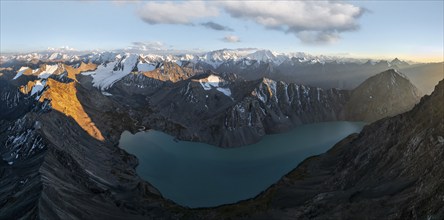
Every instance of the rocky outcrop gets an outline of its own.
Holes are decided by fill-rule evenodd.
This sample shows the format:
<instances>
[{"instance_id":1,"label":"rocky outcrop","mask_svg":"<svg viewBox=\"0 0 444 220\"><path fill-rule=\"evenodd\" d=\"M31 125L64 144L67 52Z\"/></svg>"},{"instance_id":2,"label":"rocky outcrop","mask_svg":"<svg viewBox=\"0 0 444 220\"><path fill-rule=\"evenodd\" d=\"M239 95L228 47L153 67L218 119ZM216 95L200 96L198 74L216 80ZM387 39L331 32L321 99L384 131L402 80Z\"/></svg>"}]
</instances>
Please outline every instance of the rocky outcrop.
<instances>
[{"instance_id":1,"label":"rocky outcrop","mask_svg":"<svg viewBox=\"0 0 444 220\"><path fill-rule=\"evenodd\" d=\"M146 96L152 95L161 88L166 86L170 86L174 83L185 80L193 76L198 75L205 72L201 69L197 68L193 65L185 65L179 66L178 64L171 62L160 62L156 64L155 69L150 71L140 72L133 72L129 74L123 78L112 87L109 92L113 94L123 94L127 95L140 94Z\"/></svg>"}]
</instances>

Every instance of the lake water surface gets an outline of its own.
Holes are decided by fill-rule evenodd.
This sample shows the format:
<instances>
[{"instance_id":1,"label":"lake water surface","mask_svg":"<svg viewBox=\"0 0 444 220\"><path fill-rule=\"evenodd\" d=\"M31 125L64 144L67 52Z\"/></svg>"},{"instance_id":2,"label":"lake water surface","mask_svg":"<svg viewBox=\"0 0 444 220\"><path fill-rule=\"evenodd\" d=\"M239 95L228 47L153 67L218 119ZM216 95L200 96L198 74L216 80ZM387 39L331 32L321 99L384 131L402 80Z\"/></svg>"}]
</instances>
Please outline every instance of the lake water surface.
<instances>
[{"instance_id":1,"label":"lake water surface","mask_svg":"<svg viewBox=\"0 0 444 220\"><path fill-rule=\"evenodd\" d=\"M152 130L145 132L140 132L134 135L126 131L121 135L120 146L128 152L137 156L140 161L136 171L142 178L150 183L160 191L164 197L170 199L179 204L193 208L214 206L231 203L254 197L274 183L294 168L307 157L323 153L340 140L352 133L360 132L365 124L361 122L346 122L342 121L303 125L297 127L287 133L267 135L258 143L238 148L225 149L202 143L183 141L176 142L173 137L161 132Z\"/></svg>"}]
</instances>

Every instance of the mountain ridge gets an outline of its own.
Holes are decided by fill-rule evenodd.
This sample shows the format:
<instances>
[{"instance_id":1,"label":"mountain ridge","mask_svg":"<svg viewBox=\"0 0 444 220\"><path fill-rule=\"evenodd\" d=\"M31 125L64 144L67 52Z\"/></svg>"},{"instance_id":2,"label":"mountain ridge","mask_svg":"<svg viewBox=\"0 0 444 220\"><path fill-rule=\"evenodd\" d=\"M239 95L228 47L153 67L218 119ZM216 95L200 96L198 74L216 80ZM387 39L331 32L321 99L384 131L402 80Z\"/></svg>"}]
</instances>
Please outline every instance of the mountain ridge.
<instances>
[{"instance_id":1,"label":"mountain ridge","mask_svg":"<svg viewBox=\"0 0 444 220\"><path fill-rule=\"evenodd\" d=\"M66 64L52 65L55 73L48 75L45 70L33 69L34 75L39 79L33 81L24 88L38 95L36 99L42 101L42 93L45 98L51 99L51 95L45 96L48 81L55 87L65 88L65 85L75 85L70 91L81 88L91 91L96 90L104 96L96 99L110 100L134 110L136 119L142 126L168 132L179 139L200 141L223 147L247 145L258 141L266 134L282 132L300 124L337 120L350 120L373 121L409 110L419 99L415 86L396 70L391 70L379 75L389 75L383 79L369 82L378 75L363 82L365 88L385 93L374 97L374 103L384 110L372 115L373 109L370 102L360 102L370 96L359 87L355 90L323 89L322 88L273 80L265 77L255 80L246 80L236 74L220 74L211 70L205 70L185 65L180 66L173 62L163 62L158 64L156 69L146 72L133 72L140 57L127 55L113 62L98 65L81 63L76 69ZM96 134L101 133L87 120L79 120L88 117L71 114L84 128ZM59 97L66 97L61 90L53 96L56 103L64 103ZM386 78L395 85L380 88L381 82ZM71 100L78 100L82 98L78 92L73 92ZM11 78L12 84L17 82L25 76ZM144 108L152 112L148 116L142 114ZM379 100L378 96L385 98L386 94L394 94L388 98ZM57 110L66 113L67 105ZM81 109L81 101L76 109ZM125 62L127 58L131 58L129 63ZM169 125L159 121L165 120ZM402 98L396 96L402 93ZM63 106L57 104L53 107ZM46 69L45 65L40 67Z\"/></svg>"}]
</instances>

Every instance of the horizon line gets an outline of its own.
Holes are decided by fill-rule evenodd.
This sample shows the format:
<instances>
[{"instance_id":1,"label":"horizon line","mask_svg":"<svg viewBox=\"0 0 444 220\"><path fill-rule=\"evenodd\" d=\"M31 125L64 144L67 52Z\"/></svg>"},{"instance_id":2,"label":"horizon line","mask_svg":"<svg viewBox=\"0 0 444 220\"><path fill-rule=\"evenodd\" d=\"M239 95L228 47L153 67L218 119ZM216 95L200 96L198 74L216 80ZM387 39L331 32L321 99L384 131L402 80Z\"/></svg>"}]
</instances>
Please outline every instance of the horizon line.
<instances>
[{"instance_id":1,"label":"horizon line","mask_svg":"<svg viewBox=\"0 0 444 220\"><path fill-rule=\"evenodd\" d=\"M223 50L241 50L248 51L246 50L255 51L266 50L280 54L302 53L317 57L322 56L326 56L334 58L341 58L363 60L370 60L377 61L384 60L389 61L397 58L403 61L417 63L440 63L444 62L444 52L441 57L437 56L419 56L414 57L409 55L396 54L376 55L348 53L347 52L333 53L329 52L323 53L313 53L302 51L288 51L284 52L280 51L275 51L270 49L264 48L243 47L237 48L225 48L204 50L199 48L191 49L154 49L144 50L131 48L109 49L99 49L97 48L88 50L82 49L80 50L65 46L60 47L47 47L47 49L23 51L2 51L0 48L0 56L9 56L30 54L37 53L73 53L77 55L84 55L96 52L113 52L120 53L124 52L129 53L135 53L147 55L151 54L158 55L180 55L191 54L193 55Z\"/></svg>"}]
</instances>

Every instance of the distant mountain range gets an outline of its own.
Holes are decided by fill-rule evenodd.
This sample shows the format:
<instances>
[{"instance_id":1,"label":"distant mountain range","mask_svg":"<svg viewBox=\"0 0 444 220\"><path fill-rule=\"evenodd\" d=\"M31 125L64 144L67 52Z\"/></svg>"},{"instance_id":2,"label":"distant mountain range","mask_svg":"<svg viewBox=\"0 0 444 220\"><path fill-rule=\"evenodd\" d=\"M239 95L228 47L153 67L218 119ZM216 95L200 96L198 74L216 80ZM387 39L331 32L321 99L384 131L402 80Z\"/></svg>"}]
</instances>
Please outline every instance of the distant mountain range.
<instances>
[{"instance_id":1,"label":"distant mountain range","mask_svg":"<svg viewBox=\"0 0 444 220\"><path fill-rule=\"evenodd\" d=\"M11 54L1 56L1 64L6 65L10 62L20 62L18 61L34 62L38 61L51 62L59 61L66 62L73 62L77 61L90 62L112 62L117 55L124 56L127 54L137 54L151 62L170 61L174 62L179 61L200 62L204 62L211 65L216 68L221 64L228 61L248 61L271 62L278 65L285 61L295 59L303 63L321 63L336 62L345 63L349 62L362 63L369 62L373 64L381 60L371 60L342 57L338 56L312 55L303 52L283 53L273 52L269 50L248 48L246 49L224 49L206 52L180 53L170 53L167 51L148 53L144 51L136 51L128 52L124 50L116 51L82 51L49 49L45 51L20 54ZM396 59L388 62L394 65L407 65L410 63Z\"/></svg>"},{"instance_id":2,"label":"distant mountain range","mask_svg":"<svg viewBox=\"0 0 444 220\"><path fill-rule=\"evenodd\" d=\"M16 70L23 66L36 69L42 64L56 64L61 62L76 67L82 63L91 63L99 65L97 72L94 76L96 85L106 90L114 81L122 78L132 72L148 72L162 67L163 63L174 63L183 68L190 68L198 72L209 70L222 74L234 73L245 80L255 80L265 77L275 80L320 87L324 89L336 88L343 89L353 89L369 77L375 74L391 68L403 71L407 76L414 75L419 77L411 77L414 84L418 86L421 92L429 94L438 80L442 77L442 64L415 64L403 61L396 58L390 61L382 60L367 60L326 56L315 56L301 52L297 53L276 53L268 50L246 49L231 50L225 49L202 53L176 55L172 54L151 54L105 51L107 52L75 52L68 50L58 51L50 50L38 53L2 56L0 60L1 67L11 70ZM105 76L104 71L109 73L119 70L120 74L113 74L112 80ZM101 82L100 76L107 78L107 82Z\"/></svg>"}]
</instances>

